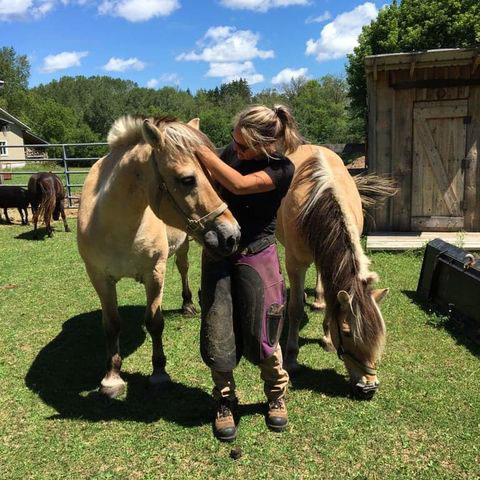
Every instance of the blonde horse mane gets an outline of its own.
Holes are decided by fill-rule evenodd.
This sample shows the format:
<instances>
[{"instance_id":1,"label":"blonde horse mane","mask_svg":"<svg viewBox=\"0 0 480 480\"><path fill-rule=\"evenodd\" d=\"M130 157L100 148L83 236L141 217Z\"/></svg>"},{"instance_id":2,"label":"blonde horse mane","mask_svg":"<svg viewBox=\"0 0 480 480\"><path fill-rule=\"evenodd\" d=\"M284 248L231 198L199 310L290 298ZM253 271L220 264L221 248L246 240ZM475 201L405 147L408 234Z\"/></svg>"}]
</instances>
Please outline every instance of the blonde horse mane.
<instances>
[{"instance_id":1,"label":"blonde horse mane","mask_svg":"<svg viewBox=\"0 0 480 480\"><path fill-rule=\"evenodd\" d=\"M146 117L126 115L121 117L114 122L108 134L107 139L110 148L121 147L127 147L144 141L143 134L143 122L147 119L163 132L164 143L163 147L168 154L172 154L180 152L185 155L193 156L195 149L201 145L205 145L215 152L215 147L205 134L187 124L180 122L174 117L169 116L157 117Z\"/></svg>"},{"instance_id":2,"label":"blonde horse mane","mask_svg":"<svg viewBox=\"0 0 480 480\"><path fill-rule=\"evenodd\" d=\"M377 308L370 296L371 287L377 279L377 274L369 270L369 261L360 245L360 235L346 201L337 187L333 174L320 151L302 164L293 180L299 185L308 185L307 198L300 211L297 218L298 225L313 253L315 262L321 274L328 309L336 319L340 312L340 304L337 298L337 293L342 290L347 291L352 298L352 321L350 327L354 341L358 342L375 351L381 349L384 331L384 325Z\"/></svg>"}]
</instances>

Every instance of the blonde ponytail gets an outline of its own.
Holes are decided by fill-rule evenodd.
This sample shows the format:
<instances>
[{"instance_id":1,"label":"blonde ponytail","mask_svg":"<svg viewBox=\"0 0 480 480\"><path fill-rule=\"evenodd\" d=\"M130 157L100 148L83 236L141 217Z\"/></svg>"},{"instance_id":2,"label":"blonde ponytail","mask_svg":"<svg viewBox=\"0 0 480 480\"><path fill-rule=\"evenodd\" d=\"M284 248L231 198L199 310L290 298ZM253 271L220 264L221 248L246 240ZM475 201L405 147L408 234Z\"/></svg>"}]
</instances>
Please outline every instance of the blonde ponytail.
<instances>
[{"instance_id":1,"label":"blonde ponytail","mask_svg":"<svg viewBox=\"0 0 480 480\"><path fill-rule=\"evenodd\" d=\"M263 105L254 105L237 114L234 120L234 126L239 129L246 144L251 148L261 152L269 158L275 151L282 154L293 153L304 141L298 129L296 122L287 107L280 105L276 105L271 109Z\"/></svg>"}]
</instances>

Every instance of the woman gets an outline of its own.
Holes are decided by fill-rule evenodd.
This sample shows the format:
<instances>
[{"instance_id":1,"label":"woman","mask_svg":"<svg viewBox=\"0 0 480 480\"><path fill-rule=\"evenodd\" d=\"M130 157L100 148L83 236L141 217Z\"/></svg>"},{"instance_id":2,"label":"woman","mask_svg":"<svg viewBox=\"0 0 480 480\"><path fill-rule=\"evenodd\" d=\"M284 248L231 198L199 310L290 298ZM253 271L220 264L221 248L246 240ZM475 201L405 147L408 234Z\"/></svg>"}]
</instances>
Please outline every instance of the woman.
<instances>
[{"instance_id":1,"label":"woman","mask_svg":"<svg viewBox=\"0 0 480 480\"><path fill-rule=\"evenodd\" d=\"M290 185L295 168L285 154L292 152L303 142L293 118L285 106L277 106L272 109L264 106L251 106L236 116L232 133L232 141L219 158L207 148L197 151L197 156L221 187L221 194L241 228L241 242L237 253L225 259L213 258L204 248L202 264L201 301L202 310L201 347L202 358L210 368L214 384L213 395L218 402L214 428L215 435L224 442L236 439L235 411L238 401L236 396L233 372L242 355L259 366L268 402L267 426L274 431L284 431L288 422L285 395L289 378L282 366L282 353L278 342L283 322L283 309L285 301L285 289L277 255L274 235L277 210Z\"/></svg>"}]
</instances>

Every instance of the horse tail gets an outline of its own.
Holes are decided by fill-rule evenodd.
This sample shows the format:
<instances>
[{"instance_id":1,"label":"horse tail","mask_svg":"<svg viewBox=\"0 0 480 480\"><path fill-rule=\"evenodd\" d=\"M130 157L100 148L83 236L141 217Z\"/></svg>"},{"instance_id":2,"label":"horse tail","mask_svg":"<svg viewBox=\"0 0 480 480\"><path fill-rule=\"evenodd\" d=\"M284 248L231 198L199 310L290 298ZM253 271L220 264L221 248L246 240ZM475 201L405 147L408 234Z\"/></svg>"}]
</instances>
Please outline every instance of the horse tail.
<instances>
[{"instance_id":1,"label":"horse tail","mask_svg":"<svg viewBox=\"0 0 480 480\"><path fill-rule=\"evenodd\" d=\"M38 208L38 218L41 218L43 215L44 223L48 225L50 222L53 212L55 208L56 200L56 195L54 186L49 182L45 184L42 182L38 182L41 190L42 196L41 202Z\"/></svg>"},{"instance_id":2,"label":"horse tail","mask_svg":"<svg viewBox=\"0 0 480 480\"><path fill-rule=\"evenodd\" d=\"M357 175L353 176L356 185L361 198L363 208L365 209L377 205L381 204L386 201L386 199L393 196L398 192L398 188L394 179L390 177L375 175L377 174L368 174L364 175Z\"/></svg>"}]
</instances>

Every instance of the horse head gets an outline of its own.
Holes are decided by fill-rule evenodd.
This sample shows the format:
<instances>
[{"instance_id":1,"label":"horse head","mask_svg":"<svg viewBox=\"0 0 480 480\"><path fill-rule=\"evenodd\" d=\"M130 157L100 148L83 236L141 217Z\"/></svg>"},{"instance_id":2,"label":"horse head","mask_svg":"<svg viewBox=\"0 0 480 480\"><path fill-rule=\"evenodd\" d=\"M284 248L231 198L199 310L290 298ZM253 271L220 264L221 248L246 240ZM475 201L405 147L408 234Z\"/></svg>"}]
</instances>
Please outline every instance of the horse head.
<instances>
[{"instance_id":1,"label":"horse head","mask_svg":"<svg viewBox=\"0 0 480 480\"><path fill-rule=\"evenodd\" d=\"M372 289L373 277L358 282L350 292L343 290L338 291L335 304L331 312L327 312L329 319L329 329L332 343L338 355L344 362L349 374L353 390L355 396L361 399L371 399L379 387L379 382L377 376L376 366L383 350L385 338L385 324L378 305L388 292L388 289Z\"/></svg>"},{"instance_id":2,"label":"horse head","mask_svg":"<svg viewBox=\"0 0 480 480\"><path fill-rule=\"evenodd\" d=\"M145 140L152 148L152 175L148 194L149 204L154 213L168 224L186 231L212 253L223 256L232 254L237 248L240 240L240 230L238 224L213 187L208 172L204 170L195 155L196 148L205 145L214 150L214 146L206 136L198 130L198 118L186 124L170 119L146 119L143 123L143 135Z\"/></svg>"}]
</instances>

